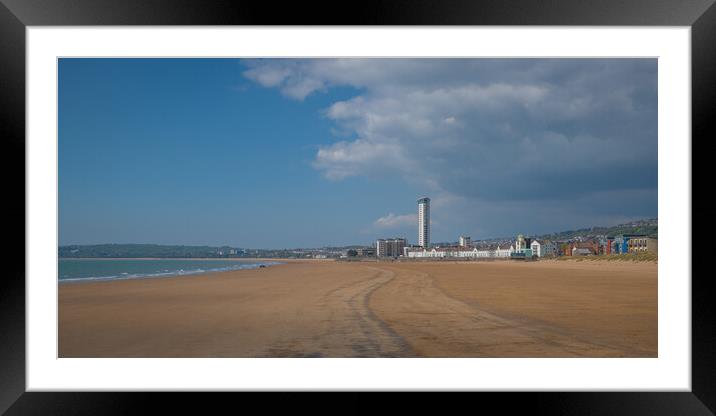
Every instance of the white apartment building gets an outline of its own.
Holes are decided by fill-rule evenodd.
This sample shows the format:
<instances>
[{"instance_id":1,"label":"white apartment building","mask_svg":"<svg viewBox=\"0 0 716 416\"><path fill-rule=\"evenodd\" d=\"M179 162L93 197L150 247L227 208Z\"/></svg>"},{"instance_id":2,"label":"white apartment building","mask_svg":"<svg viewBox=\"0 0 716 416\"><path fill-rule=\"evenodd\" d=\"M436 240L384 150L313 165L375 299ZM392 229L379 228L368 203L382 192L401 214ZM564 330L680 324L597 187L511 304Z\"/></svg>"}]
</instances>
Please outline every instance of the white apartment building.
<instances>
[{"instance_id":1,"label":"white apartment building","mask_svg":"<svg viewBox=\"0 0 716 416\"><path fill-rule=\"evenodd\" d=\"M430 199L426 197L418 199L418 245L426 249L429 248L430 238Z\"/></svg>"},{"instance_id":2,"label":"white apartment building","mask_svg":"<svg viewBox=\"0 0 716 416\"><path fill-rule=\"evenodd\" d=\"M514 252L514 248L506 249L502 249L498 247L496 250L477 250L477 248L470 250L462 250L453 248L445 249L438 249L434 248L429 250L417 250L407 251L407 258L447 258L451 257L466 258L508 258Z\"/></svg>"},{"instance_id":3,"label":"white apartment building","mask_svg":"<svg viewBox=\"0 0 716 416\"><path fill-rule=\"evenodd\" d=\"M531 247L533 254L539 257L556 256L557 252L557 247L554 243L546 241L541 241L535 240L531 242Z\"/></svg>"},{"instance_id":4,"label":"white apartment building","mask_svg":"<svg viewBox=\"0 0 716 416\"><path fill-rule=\"evenodd\" d=\"M378 239L376 242L376 257L397 257L403 254L404 248L407 242L405 238L395 238L391 239Z\"/></svg>"},{"instance_id":5,"label":"white apartment building","mask_svg":"<svg viewBox=\"0 0 716 416\"><path fill-rule=\"evenodd\" d=\"M459 239L459 246L462 247L470 247L471 245L471 237L467 236L460 236Z\"/></svg>"},{"instance_id":6,"label":"white apartment building","mask_svg":"<svg viewBox=\"0 0 716 416\"><path fill-rule=\"evenodd\" d=\"M539 241L535 240L531 242L531 245L532 253L537 256L539 257L543 257L544 255L542 251L542 245Z\"/></svg>"},{"instance_id":7,"label":"white apartment building","mask_svg":"<svg viewBox=\"0 0 716 416\"><path fill-rule=\"evenodd\" d=\"M376 242L376 256L379 257L383 257L387 256L387 243L385 239L378 239Z\"/></svg>"}]
</instances>

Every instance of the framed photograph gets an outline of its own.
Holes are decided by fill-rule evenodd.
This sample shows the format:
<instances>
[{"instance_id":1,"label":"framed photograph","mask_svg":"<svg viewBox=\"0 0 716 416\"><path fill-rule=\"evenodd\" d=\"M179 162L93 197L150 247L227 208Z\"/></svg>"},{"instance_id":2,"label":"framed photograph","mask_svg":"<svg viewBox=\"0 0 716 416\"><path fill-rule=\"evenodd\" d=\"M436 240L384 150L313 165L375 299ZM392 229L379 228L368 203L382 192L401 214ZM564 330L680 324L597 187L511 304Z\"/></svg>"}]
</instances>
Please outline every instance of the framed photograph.
<instances>
[{"instance_id":1,"label":"framed photograph","mask_svg":"<svg viewBox=\"0 0 716 416\"><path fill-rule=\"evenodd\" d=\"M525 2L437 5L415 3L408 14L394 3L365 5L353 16L315 17L294 5L280 12L249 3L197 5L174 2L126 5L97 2L2 2L0 7L3 101L0 112L13 161L10 194L22 203L9 208L25 244L25 260L12 259L9 278L3 280L2 410L9 414L136 411L159 398L127 392L227 391L480 391L479 400L504 405L504 392L510 392L509 410L538 409L545 413L710 414L716 409L712 311L706 282L692 264L692 150L695 137L707 137L714 95L716 8L709 1L683 5L606 2L539 6ZM337 399L360 411L371 407L370 396L358 394Z\"/></svg>"}]
</instances>

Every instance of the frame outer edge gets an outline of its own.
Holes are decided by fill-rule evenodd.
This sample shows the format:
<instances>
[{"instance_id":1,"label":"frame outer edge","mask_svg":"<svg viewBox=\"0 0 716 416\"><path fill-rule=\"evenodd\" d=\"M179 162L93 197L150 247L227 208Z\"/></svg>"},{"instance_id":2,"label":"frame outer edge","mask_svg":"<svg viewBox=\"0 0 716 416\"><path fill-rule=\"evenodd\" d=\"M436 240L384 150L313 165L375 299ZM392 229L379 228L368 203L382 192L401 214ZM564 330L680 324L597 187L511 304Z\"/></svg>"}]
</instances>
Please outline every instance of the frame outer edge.
<instances>
[{"instance_id":1,"label":"frame outer edge","mask_svg":"<svg viewBox=\"0 0 716 416\"><path fill-rule=\"evenodd\" d=\"M0 163L0 174L5 180L3 185L5 195L3 207L7 215L5 224L9 231L2 240L5 253L13 253L6 270L0 278L0 370L0 413L2 413L16 401L25 391L25 222L25 36L25 25L4 4L0 4L0 124L3 142L2 163ZM17 251L20 246L23 250L22 258ZM22 171L22 181L18 176L18 170Z\"/></svg>"},{"instance_id":2,"label":"frame outer edge","mask_svg":"<svg viewBox=\"0 0 716 416\"><path fill-rule=\"evenodd\" d=\"M692 208L692 248L694 247L693 230L694 217L698 217L707 228L699 231L708 234L713 228L708 219L713 213L708 211L704 203L699 210L694 204L695 189L706 190L713 187L703 183L714 173L693 171L694 161L694 144L698 143L699 149L705 150L705 144L713 141L716 134L713 127L713 118L716 108L716 4L712 4L693 24L691 30L692 95ZM716 313L716 306L713 300L713 290L709 290L710 274L706 272L707 260L702 256L692 255L692 391L712 412L716 412L716 325L713 318ZM701 266L700 278L693 278L698 269L694 266ZM710 153L701 152L702 157L711 158ZM696 187L696 182L702 185Z\"/></svg>"},{"instance_id":3,"label":"frame outer edge","mask_svg":"<svg viewBox=\"0 0 716 416\"><path fill-rule=\"evenodd\" d=\"M25 23L28 19L35 24L102 24L98 20L112 20L110 16L99 17L80 13L71 16L53 15L47 20L37 21L38 13L42 16L38 1L28 1L27 9L17 10L26 20L19 19L5 4L14 3L13 10L18 5L14 0L1 0L0 5L0 55L3 59L0 68L0 125L3 129L8 151L4 152L6 160L21 153L25 156ZM1 414L19 398L25 390L25 317L24 278L25 270L24 261L18 265L13 264L6 278L0 279L0 306L3 312L0 316L0 332L5 341L0 344L0 412ZM714 135L708 128L708 123L713 116L716 99L716 58L714 54L716 34L716 7L711 0L685 7L692 12L708 3L706 11L692 21L692 138L700 137L701 144ZM716 355L711 348L716 344L716 332L712 319L714 308L706 282L692 279L693 359L692 372L693 394L713 412L716 407ZM23 202L6 205L13 217L22 215L24 219L25 202L24 183L7 181L11 201L16 198ZM683 16L665 20L659 16L649 17L649 10L644 9L645 16L633 23L655 25L662 24L683 25ZM152 24L143 22L141 6L121 18L123 24ZM3 164L2 170L10 179L17 176L12 164ZM12 227L23 228L22 240L24 248L24 222L10 221ZM151 21L173 19L170 15L163 18L154 15L149 17ZM24 173L25 165L24 158L15 157L20 164ZM77 9L88 11L88 2L84 2ZM181 24L182 17L175 15L175 24ZM699 217L705 217L707 211L698 211ZM214 21L227 20L216 14ZM570 13L566 12L556 20L562 20ZM527 20L540 19L540 13ZM260 23L244 16L252 24ZM223 24L239 23L227 21ZM546 22L542 24L558 24ZM204 14L202 20L208 17Z\"/></svg>"},{"instance_id":4,"label":"frame outer edge","mask_svg":"<svg viewBox=\"0 0 716 416\"><path fill-rule=\"evenodd\" d=\"M278 7L275 3L246 0L206 0L202 2L191 0L1 0L27 25L293 25L588 25L650 25L689 26L709 7L713 0L603 0L599 1L585 0L540 1L532 0L444 0L440 3L430 0L364 0L359 3L352 3L341 9L322 2L285 2Z\"/></svg>"}]
</instances>

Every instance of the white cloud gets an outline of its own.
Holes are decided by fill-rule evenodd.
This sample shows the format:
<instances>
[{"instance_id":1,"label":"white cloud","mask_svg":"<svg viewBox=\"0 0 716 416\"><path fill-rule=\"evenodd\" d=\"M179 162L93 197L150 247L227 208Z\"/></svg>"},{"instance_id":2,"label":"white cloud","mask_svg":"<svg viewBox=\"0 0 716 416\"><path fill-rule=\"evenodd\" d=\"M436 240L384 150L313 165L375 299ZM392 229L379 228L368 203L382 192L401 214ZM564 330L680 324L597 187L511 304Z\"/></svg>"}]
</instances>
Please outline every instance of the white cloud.
<instances>
[{"instance_id":1,"label":"white cloud","mask_svg":"<svg viewBox=\"0 0 716 416\"><path fill-rule=\"evenodd\" d=\"M357 89L356 97L332 103L322 114L334 123L334 130L341 133L342 140L320 147L312 165L330 180L341 180L352 176L389 177L446 200L465 199L463 205L485 206L506 206L506 201L529 201L537 212L541 200L570 202L586 213L593 211L591 206L577 206L587 196L610 190L656 189L657 146L656 61L644 59L321 59L286 60L250 60L245 76L266 87L278 88L287 97L300 100L335 86L349 86ZM401 216L387 216L378 220L388 225ZM616 205L630 202L616 199L609 202Z\"/></svg>"},{"instance_id":2,"label":"white cloud","mask_svg":"<svg viewBox=\"0 0 716 416\"><path fill-rule=\"evenodd\" d=\"M391 213L386 216L377 219L374 223L375 226L381 228L394 228L408 226L417 226L417 214L413 214L397 215Z\"/></svg>"},{"instance_id":3,"label":"white cloud","mask_svg":"<svg viewBox=\"0 0 716 416\"><path fill-rule=\"evenodd\" d=\"M357 140L350 142L342 141L330 146L319 148L313 166L323 172L328 179L339 180L350 176L365 175L369 176L381 174L390 169L404 170L410 162L401 157L402 147L395 143L373 143L366 140Z\"/></svg>"}]
</instances>

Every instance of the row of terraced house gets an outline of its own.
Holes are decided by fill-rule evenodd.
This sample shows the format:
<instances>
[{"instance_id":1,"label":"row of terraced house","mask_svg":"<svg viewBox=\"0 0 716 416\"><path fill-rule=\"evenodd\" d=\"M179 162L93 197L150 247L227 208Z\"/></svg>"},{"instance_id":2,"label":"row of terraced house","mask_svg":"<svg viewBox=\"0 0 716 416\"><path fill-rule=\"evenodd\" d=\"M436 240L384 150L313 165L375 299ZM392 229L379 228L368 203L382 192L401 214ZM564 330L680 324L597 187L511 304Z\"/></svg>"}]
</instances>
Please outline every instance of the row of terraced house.
<instances>
[{"instance_id":1,"label":"row of terraced house","mask_svg":"<svg viewBox=\"0 0 716 416\"><path fill-rule=\"evenodd\" d=\"M638 234L624 234L614 237L610 236L588 239L583 241L569 242L564 242L560 244L560 255L570 256L577 255L605 255L635 253L650 252L658 255L658 239L656 238Z\"/></svg>"},{"instance_id":2,"label":"row of terraced house","mask_svg":"<svg viewBox=\"0 0 716 416\"><path fill-rule=\"evenodd\" d=\"M569 241L552 241L527 237L519 234L514 242L509 246L492 245L474 246L469 237L460 236L460 243L456 246L435 246L426 248L419 246L408 246L404 238L384 240L378 240L376 249L378 257L435 258L524 258L568 256L604 255L647 252L658 253L658 239L643 235L625 234L614 237L609 236L589 238L581 238Z\"/></svg>"}]
</instances>

